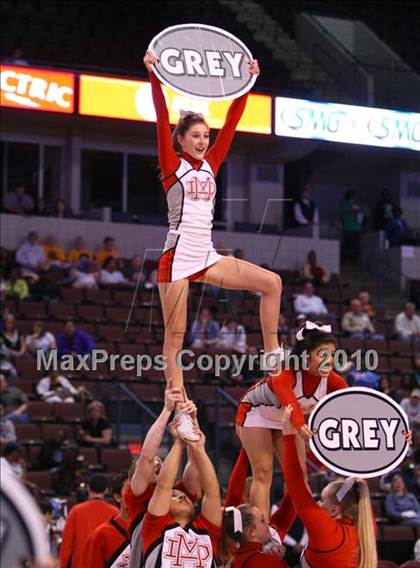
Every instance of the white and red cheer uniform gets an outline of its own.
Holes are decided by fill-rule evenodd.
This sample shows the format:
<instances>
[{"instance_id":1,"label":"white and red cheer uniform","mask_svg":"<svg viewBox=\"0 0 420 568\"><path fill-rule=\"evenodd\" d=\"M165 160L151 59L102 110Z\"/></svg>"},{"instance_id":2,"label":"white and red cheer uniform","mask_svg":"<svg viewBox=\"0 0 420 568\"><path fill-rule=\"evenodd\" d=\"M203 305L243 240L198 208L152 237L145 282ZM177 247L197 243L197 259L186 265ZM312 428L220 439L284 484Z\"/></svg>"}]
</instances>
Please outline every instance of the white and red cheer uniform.
<instances>
[{"instance_id":1,"label":"white and red cheer uniform","mask_svg":"<svg viewBox=\"0 0 420 568\"><path fill-rule=\"evenodd\" d=\"M269 376L261 380L247 391L240 401L236 417L236 424L245 427L259 427L278 430L282 429L281 421L284 408L291 404L294 409L291 415L291 422L298 431L306 422L305 415L310 413L311 409L328 393L348 387L346 381L332 370L327 377L314 376L305 371L282 370L278 375Z\"/></svg>"},{"instance_id":2,"label":"white and red cheer uniform","mask_svg":"<svg viewBox=\"0 0 420 568\"><path fill-rule=\"evenodd\" d=\"M168 209L169 230L158 267L158 282L170 282L185 278L192 280L200 277L207 268L222 258L215 250L211 238L216 191L216 175L228 152L238 123L245 109L247 94L233 101L229 109L224 126L220 131L213 145L207 152L204 160L196 160L186 153L179 157L173 148L172 136L165 99L160 83L155 74L150 71L149 76L152 88L152 95L157 117L158 151L163 186L166 193Z\"/></svg>"},{"instance_id":3,"label":"white and red cheer uniform","mask_svg":"<svg viewBox=\"0 0 420 568\"><path fill-rule=\"evenodd\" d=\"M170 515L156 516L147 512L143 520L141 532L143 556L142 561L142 567L147 568L215 568L218 542L221 530L210 522L201 513L194 521L183 528Z\"/></svg>"}]
</instances>

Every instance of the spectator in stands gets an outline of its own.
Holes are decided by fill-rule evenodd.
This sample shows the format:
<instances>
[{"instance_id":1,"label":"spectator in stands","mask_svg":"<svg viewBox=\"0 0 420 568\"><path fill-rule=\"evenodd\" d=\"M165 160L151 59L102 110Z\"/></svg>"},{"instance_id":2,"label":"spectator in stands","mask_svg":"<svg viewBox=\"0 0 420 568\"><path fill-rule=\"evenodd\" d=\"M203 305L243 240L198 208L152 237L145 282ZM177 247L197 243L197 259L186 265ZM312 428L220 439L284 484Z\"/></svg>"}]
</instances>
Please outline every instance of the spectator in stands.
<instances>
[{"instance_id":1,"label":"spectator in stands","mask_svg":"<svg viewBox=\"0 0 420 568\"><path fill-rule=\"evenodd\" d=\"M5 292L6 298L10 299L14 299L23 300L30 297L29 287L26 281L21 276L21 271L18 265L11 268L9 273L9 277L5 283Z\"/></svg>"},{"instance_id":2,"label":"spectator in stands","mask_svg":"<svg viewBox=\"0 0 420 568\"><path fill-rule=\"evenodd\" d=\"M414 388L411 392L409 397L403 399L400 404L403 409L406 413L408 417L410 429L414 432L420 429L420 388Z\"/></svg>"},{"instance_id":3,"label":"spectator in stands","mask_svg":"<svg viewBox=\"0 0 420 568\"><path fill-rule=\"evenodd\" d=\"M191 349L197 349L209 347L215 347L220 341L220 328L218 323L213 318L211 311L207 308L202 308L199 314L199 318L193 322L190 334Z\"/></svg>"},{"instance_id":4,"label":"spectator in stands","mask_svg":"<svg viewBox=\"0 0 420 568\"><path fill-rule=\"evenodd\" d=\"M418 500L413 494L408 492L401 476L397 474L392 478L390 492L387 496L385 502L385 506L388 517L394 522L404 526L420 526L420 508Z\"/></svg>"},{"instance_id":5,"label":"spectator in stands","mask_svg":"<svg viewBox=\"0 0 420 568\"><path fill-rule=\"evenodd\" d=\"M20 265L22 269L27 270L32 274L33 271L39 271L45 269L47 266L47 258L44 249L39 244L39 238L38 233L34 231L30 231L25 242L19 247L16 253L16 262Z\"/></svg>"},{"instance_id":6,"label":"spectator in stands","mask_svg":"<svg viewBox=\"0 0 420 568\"><path fill-rule=\"evenodd\" d=\"M5 328L0 333L3 343L3 347L5 351L11 359L21 358L25 356L26 352L26 348L23 334L17 329L15 318L11 313L4 318L3 327Z\"/></svg>"},{"instance_id":7,"label":"spectator in stands","mask_svg":"<svg viewBox=\"0 0 420 568\"><path fill-rule=\"evenodd\" d=\"M73 320L69 320L65 323L63 331L57 337L57 347L59 356L70 354L74 355L78 354L82 355L87 354L91 354L92 350L95 349L95 342L89 334L77 328Z\"/></svg>"},{"instance_id":8,"label":"spectator in stands","mask_svg":"<svg viewBox=\"0 0 420 568\"><path fill-rule=\"evenodd\" d=\"M73 213L71 209L66 203L64 199L60 198L56 201L52 215L53 216L59 218L73 218Z\"/></svg>"},{"instance_id":9,"label":"spectator in stands","mask_svg":"<svg viewBox=\"0 0 420 568\"><path fill-rule=\"evenodd\" d=\"M43 246L46 256L48 262L50 266L61 267L69 267L66 259L66 255L63 248L59 244L56 236L52 234L48 234L46 238Z\"/></svg>"},{"instance_id":10,"label":"spectator in stands","mask_svg":"<svg viewBox=\"0 0 420 568\"><path fill-rule=\"evenodd\" d=\"M28 214L34 209L34 203L32 197L26 193L26 189L24 183L18 183L12 192L6 194L3 199L3 208L6 213L19 214L23 215Z\"/></svg>"},{"instance_id":11,"label":"spectator in stands","mask_svg":"<svg viewBox=\"0 0 420 568\"><path fill-rule=\"evenodd\" d=\"M27 335L25 340L27 352L33 356L36 357L38 350L42 350L44 353L48 353L51 349L56 349L56 341L54 335L48 331L44 329L44 324L40 322L34 322L32 334Z\"/></svg>"},{"instance_id":12,"label":"spectator in stands","mask_svg":"<svg viewBox=\"0 0 420 568\"><path fill-rule=\"evenodd\" d=\"M104 261L102 267L100 271L100 281L99 279L101 285L128 285L129 281L126 279L121 271L117 270L117 266L115 258L112 256L108 256Z\"/></svg>"},{"instance_id":13,"label":"spectator in stands","mask_svg":"<svg viewBox=\"0 0 420 568\"><path fill-rule=\"evenodd\" d=\"M362 339L365 338L384 339L380 334L375 334L375 329L368 315L363 312L362 304L359 299L356 298L351 301L350 310L345 313L342 319L342 328L345 333L352 338L358 338Z\"/></svg>"},{"instance_id":14,"label":"spectator in stands","mask_svg":"<svg viewBox=\"0 0 420 568\"><path fill-rule=\"evenodd\" d=\"M72 286L76 288L97 289L100 275L98 266L96 262L89 259L88 256L82 253L79 258L74 268L70 272L69 277L72 283Z\"/></svg>"},{"instance_id":15,"label":"spectator in stands","mask_svg":"<svg viewBox=\"0 0 420 568\"><path fill-rule=\"evenodd\" d=\"M37 216L42 216L44 217L49 216L49 211L48 209L46 200L43 198L39 198L36 205L35 210L34 208L33 214Z\"/></svg>"},{"instance_id":16,"label":"spectator in stands","mask_svg":"<svg viewBox=\"0 0 420 568\"><path fill-rule=\"evenodd\" d=\"M21 46L17 45L18 46L15 46L11 52L10 56L5 59L4 62L11 65L15 65L28 66L29 62L25 59L23 54L23 50Z\"/></svg>"},{"instance_id":17,"label":"spectator in stands","mask_svg":"<svg viewBox=\"0 0 420 568\"><path fill-rule=\"evenodd\" d=\"M405 244L414 244L413 240L413 236L411 231L406 221L402 217L403 211L400 207L396 206L394 209L394 214L393 218L389 219L386 224L385 229L386 233L390 246L399 246Z\"/></svg>"},{"instance_id":18,"label":"spectator in stands","mask_svg":"<svg viewBox=\"0 0 420 568\"><path fill-rule=\"evenodd\" d=\"M331 278L331 275L327 268L320 265L317 262L316 254L314 250L313 250L308 253L307 258L307 263L303 267L303 277L307 280L312 282L317 285L324 284L328 284Z\"/></svg>"},{"instance_id":19,"label":"spectator in stands","mask_svg":"<svg viewBox=\"0 0 420 568\"><path fill-rule=\"evenodd\" d=\"M86 560L87 544L90 536L97 527L114 516L118 514L118 509L105 501L105 496L108 484L105 476L98 474L93 474L89 477L88 484L88 500L82 503L77 504L70 510L62 536L62 543L60 551L60 567L65 568L87 568Z\"/></svg>"},{"instance_id":20,"label":"spectator in stands","mask_svg":"<svg viewBox=\"0 0 420 568\"><path fill-rule=\"evenodd\" d=\"M78 265L77 264L81 256L90 260L91 260L93 256L91 252L87 247L83 238L80 236L75 239L73 247L67 254L68 261L74 265Z\"/></svg>"},{"instance_id":21,"label":"spectator in stands","mask_svg":"<svg viewBox=\"0 0 420 568\"><path fill-rule=\"evenodd\" d=\"M370 296L369 292L365 291L361 291L358 295L358 298L362 305L362 311L371 318L375 317L376 313L370 301Z\"/></svg>"},{"instance_id":22,"label":"spectator in stands","mask_svg":"<svg viewBox=\"0 0 420 568\"><path fill-rule=\"evenodd\" d=\"M401 476L408 491L414 494L418 499L420 496L420 485L418 475L419 475L413 456L412 458L408 453L404 459L398 467L398 468L389 473L382 476L379 484L381 491L387 492L390 490L393 477L397 474Z\"/></svg>"},{"instance_id":23,"label":"spectator in stands","mask_svg":"<svg viewBox=\"0 0 420 568\"><path fill-rule=\"evenodd\" d=\"M49 403L59 403L63 402L68 403L74 403L75 399L74 397L78 395L78 390L71 384L69 380L55 371L50 371L48 375L40 380L36 386L36 390L41 399Z\"/></svg>"},{"instance_id":24,"label":"spectator in stands","mask_svg":"<svg viewBox=\"0 0 420 568\"><path fill-rule=\"evenodd\" d=\"M221 328L220 333L221 339L218 346L225 349L240 353L246 353L247 349L247 341L246 332L244 326L239 324L237 319L232 315L226 319L225 325Z\"/></svg>"},{"instance_id":25,"label":"spectator in stands","mask_svg":"<svg viewBox=\"0 0 420 568\"><path fill-rule=\"evenodd\" d=\"M344 261L353 261L358 258L360 250L360 236L363 228L364 216L363 210L360 204L357 192L353 189L347 191L340 205L340 216L343 230L342 243L342 256Z\"/></svg>"},{"instance_id":26,"label":"spectator in stands","mask_svg":"<svg viewBox=\"0 0 420 568\"><path fill-rule=\"evenodd\" d=\"M388 376L384 375L385 376L382 376L379 382L378 390L383 393L387 395L398 403L400 403L402 397L400 393L397 389L393 388L389 379Z\"/></svg>"},{"instance_id":27,"label":"spectator in stands","mask_svg":"<svg viewBox=\"0 0 420 568\"><path fill-rule=\"evenodd\" d=\"M0 460L1 465L9 470L13 474L17 477L21 479L24 474L25 469L24 466L24 462L23 451L21 447L15 442L8 442L3 449L2 456Z\"/></svg>"},{"instance_id":28,"label":"spectator in stands","mask_svg":"<svg viewBox=\"0 0 420 568\"><path fill-rule=\"evenodd\" d=\"M313 224L319 224L319 213L317 205L311 199L311 186L308 184L306 184L303 189L299 198L295 200L293 209L296 226L305 226Z\"/></svg>"},{"instance_id":29,"label":"spectator in stands","mask_svg":"<svg viewBox=\"0 0 420 568\"><path fill-rule=\"evenodd\" d=\"M145 273L143 267L143 263L142 259L140 255L134 255L131 259L130 264L124 271L124 276L129 282L133 284L137 284L137 282L143 283L145 280Z\"/></svg>"},{"instance_id":30,"label":"spectator in stands","mask_svg":"<svg viewBox=\"0 0 420 568\"><path fill-rule=\"evenodd\" d=\"M88 406L87 411L88 419L82 424L80 432L80 440L82 445L91 446L93 445L106 446L110 445L112 441L112 431L111 426L105 414L104 405L98 401L93 401Z\"/></svg>"},{"instance_id":31,"label":"spectator in stands","mask_svg":"<svg viewBox=\"0 0 420 568\"><path fill-rule=\"evenodd\" d=\"M27 413L28 407L28 398L18 387L10 387L4 375L0 373L0 387L1 401L4 406L4 417L15 423L26 423L30 420Z\"/></svg>"},{"instance_id":32,"label":"spectator in stands","mask_svg":"<svg viewBox=\"0 0 420 568\"><path fill-rule=\"evenodd\" d=\"M386 188L382 188L382 194L381 199L376 205L374 213L374 230L385 230L387 224L394 216L394 209L396 205L392 200L390 196L390 190Z\"/></svg>"},{"instance_id":33,"label":"spectator in stands","mask_svg":"<svg viewBox=\"0 0 420 568\"><path fill-rule=\"evenodd\" d=\"M303 287L302 293L295 296L294 307L295 312L303 314L309 319L326 318L332 317L328 313L328 311L321 297L314 294L314 285L310 282L306 282Z\"/></svg>"},{"instance_id":34,"label":"spectator in stands","mask_svg":"<svg viewBox=\"0 0 420 568\"><path fill-rule=\"evenodd\" d=\"M395 319L395 329L398 334L400 339L408 341L413 340L420 340L420 317L416 315L415 310L416 312L415 303L407 302L404 307L404 311L397 315Z\"/></svg>"},{"instance_id":35,"label":"spectator in stands","mask_svg":"<svg viewBox=\"0 0 420 568\"><path fill-rule=\"evenodd\" d=\"M2 446L10 442L15 442L17 438L16 435L15 427L13 423L10 419L5 416L5 409L2 401L0 404L0 442L1 446Z\"/></svg>"},{"instance_id":36,"label":"spectator in stands","mask_svg":"<svg viewBox=\"0 0 420 568\"><path fill-rule=\"evenodd\" d=\"M102 266L105 260L109 257L119 258L120 254L114 249L115 239L109 236L104 238L103 244L103 248L98 250L95 255L95 258L99 265Z\"/></svg>"}]
</instances>

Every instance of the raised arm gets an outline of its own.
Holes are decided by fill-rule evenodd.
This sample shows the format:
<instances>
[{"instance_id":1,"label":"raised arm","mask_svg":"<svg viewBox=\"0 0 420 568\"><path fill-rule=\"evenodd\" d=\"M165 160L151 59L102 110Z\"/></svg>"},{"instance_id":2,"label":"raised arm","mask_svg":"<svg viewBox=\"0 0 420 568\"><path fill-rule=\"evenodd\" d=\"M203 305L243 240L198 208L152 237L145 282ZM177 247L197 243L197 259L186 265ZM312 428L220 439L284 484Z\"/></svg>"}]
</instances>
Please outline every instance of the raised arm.
<instances>
[{"instance_id":1,"label":"raised arm","mask_svg":"<svg viewBox=\"0 0 420 568\"><path fill-rule=\"evenodd\" d=\"M201 476L201 484L203 492L203 497L201 509L203 516L215 526L220 527L222 523L222 511L221 504L220 489L216 473L212 463L205 450L205 436L200 432L200 438L198 442L190 442L191 453L200 472Z\"/></svg>"},{"instance_id":2,"label":"raised arm","mask_svg":"<svg viewBox=\"0 0 420 568\"><path fill-rule=\"evenodd\" d=\"M233 469L229 479L227 490L224 502L224 507L233 506L238 507L243 502L242 498L248 473L249 465L249 460L246 451L242 447L240 453Z\"/></svg>"},{"instance_id":3,"label":"raised arm","mask_svg":"<svg viewBox=\"0 0 420 568\"><path fill-rule=\"evenodd\" d=\"M295 441L296 434L290 422L290 406L285 410L283 422L284 455L283 466L283 471L286 485L290 494L295 509L297 514L301 519L309 535L310 545L314 548L321 550L325 550L333 548L341 543L342 539L342 532L338 525L327 512L320 507L315 501L305 481L303 471L297 453Z\"/></svg>"},{"instance_id":4,"label":"raised arm","mask_svg":"<svg viewBox=\"0 0 420 568\"><path fill-rule=\"evenodd\" d=\"M153 479L155 464L155 458L162 440L169 419L175 407L176 402L183 402L183 395L181 389L178 388L174 389L165 389L165 403L161 413L149 430L147 435L143 443L142 449L136 465L136 468L130 483L134 495L140 495L144 493Z\"/></svg>"},{"instance_id":5,"label":"raised arm","mask_svg":"<svg viewBox=\"0 0 420 568\"><path fill-rule=\"evenodd\" d=\"M179 165L180 161L173 148L172 141L172 137L168 111L162 87L160 82L153 70L153 64L158 61L151 52L147 51L143 60L148 72L149 78L151 84L153 101L157 117L157 127L158 147L159 163L162 175L164 179L173 174Z\"/></svg>"},{"instance_id":6,"label":"raised arm","mask_svg":"<svg viewBox=\"0 0 420 568\"><path fill-rule=\"evenodd\" d=\"M175 439L173 446L164 461L159 475L156 488L150 501L147 509L150 514L157 516L162 516L168 514L169 510L173 487L174 485L184 449L184 443L179 439Z\"/></svg>"},{"instance_id":7,"label":"raised arm","mask_svg":"<svg viewBox=\"0 0 420 568\"><path fill-rule=\"evenodd\" d=\"M248 96L248 92L232 102L228 111L224 125L219 132L213 145L208 152L206 156L206 159L210 164L213 170L216 175L228 152L234 136L236 128L244 112ZM258 75L260 71L257 60L253 60L252 62L249 62L249 73Z\"/></svg>"},{"instance_id":8,"label":"raised arm","mask_svg":"<svg viewBox=\"0 0 420 568\"><path fill-rule=\"evenodd\" d=\"M293 425L297 430L306 435L306 431L307 427L304 415L300 407L293 389L294 388L293 377L290 373L284 372L277 376L273 376L270 383L275 394L282 407L287 407L290 403L293 407L293 411L291 419Z\"/></svg>"}]
</instances>

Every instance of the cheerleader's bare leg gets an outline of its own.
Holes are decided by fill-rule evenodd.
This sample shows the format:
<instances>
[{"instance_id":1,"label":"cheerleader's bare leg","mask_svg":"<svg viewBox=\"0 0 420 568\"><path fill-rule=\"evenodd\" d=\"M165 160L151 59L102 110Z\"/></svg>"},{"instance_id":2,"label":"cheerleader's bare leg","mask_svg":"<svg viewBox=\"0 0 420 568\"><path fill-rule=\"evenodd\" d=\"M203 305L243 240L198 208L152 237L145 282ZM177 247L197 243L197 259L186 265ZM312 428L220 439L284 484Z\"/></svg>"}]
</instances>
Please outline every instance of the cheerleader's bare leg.
<instances>
[{"instance_id":1,"label":"cheerleader's bare leg","mask_svg":"<svg viewBox=\"0 0 420 568\"><path fill-rule=\"evenodd\" d=\"M208 268L199 281L226 289L239 290L244 290L261 293L260 310L260 319L265 353L275 352L279 349L278 334L278 325L280 312L282 285L281 277L277 274L248 262L230 257L224 257Z\"/></svg>"},{"instance_id":2,"label":"cheerleader's bare leg","mask_svg":"<svg viewBox=\"0 0 420 568\"><path fill-rule=\"evenodd\" d=\"M250 489L250 504L259 508L268 519L270 516L270 494L273 472L273 446L271 430L266 428L252 427L244 427L237 425L237 431L238 435L247 454L252 468L252 483Z\"/></svg>"},{"instance_id":3,"label":"cheerleader's bare leg","mask_svg":"<svg viewBox=\"0 0 420 568\"><path fill-rule=\"evenodd\" d=\"M189 283L188 279L182 279L174 282L163 283L159 283L159 291L165 327L164 336L163 353L166 358L166 364L165 377L167 382L170 377L172 388L183 388L183 376L182 369L176 363L176 355L182 349L186 330L187 320L187 306Z\"/></svg>"}]
</instances>

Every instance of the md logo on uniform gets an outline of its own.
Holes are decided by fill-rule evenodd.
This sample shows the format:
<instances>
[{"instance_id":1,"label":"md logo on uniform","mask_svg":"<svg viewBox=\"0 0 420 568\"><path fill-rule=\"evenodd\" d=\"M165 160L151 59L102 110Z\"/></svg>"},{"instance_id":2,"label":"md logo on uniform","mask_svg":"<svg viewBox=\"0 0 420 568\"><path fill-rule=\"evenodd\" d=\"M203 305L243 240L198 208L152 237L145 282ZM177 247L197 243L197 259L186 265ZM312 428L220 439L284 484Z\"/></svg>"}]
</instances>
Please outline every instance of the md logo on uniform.
<instances>
[{"instance_id":1,"label":"md logo on uniform","mask_svg":"<svg viewBox=\"0 0 420 568\"><path fill-rule=\"evenodd\" d=\"M342 475L369 478L385 474L396 468L406 455L409 447L403 433L409 430L408 418L403 409L392 399L383 393L365 387L355 387L334 392L328 395L319 402L309 417L308 427L318 432L310 441L310 448L320 461L333 471Z\"/></svg>"},{"instance_id":2,"label":"md logo on uniform","mask_svg":"<svg viewBox=\"0 0 420 568\"><path fill-rule=\"evenodd\" d=\"M237 98L251 89L255 82L257 76L250 74L247 62L253 59L251 52L238 38L226 31L216 27L200 24L184 24L170 27L164 30L154 37L149 46L160 61L154 65L155 73L162 82L172 89L189 97L207 100L221 100Z\"/></svg>"}]
</instances>

